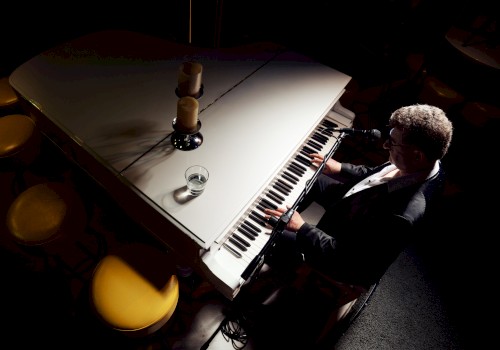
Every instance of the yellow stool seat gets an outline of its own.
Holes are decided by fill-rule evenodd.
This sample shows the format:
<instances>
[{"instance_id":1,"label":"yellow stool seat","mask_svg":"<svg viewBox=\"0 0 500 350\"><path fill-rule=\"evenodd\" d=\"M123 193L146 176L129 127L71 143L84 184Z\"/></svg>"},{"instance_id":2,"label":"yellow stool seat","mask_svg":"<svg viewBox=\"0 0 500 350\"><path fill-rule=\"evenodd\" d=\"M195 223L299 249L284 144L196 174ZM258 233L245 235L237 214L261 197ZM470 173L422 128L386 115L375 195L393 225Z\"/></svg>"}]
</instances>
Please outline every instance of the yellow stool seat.
<instances>
[{"instance_id":1,"label":"yellow stool seat","mask_svg":"<svg viewBox=\"0 0 500 350\"><path fill-rule=\"evenodd\" d=\"M41 153L42 141L42 135L32 118L23 114L11 114L0 117L0 171L14 174L12 185L13 192L16 196L22 189L26 188L26 175L34 173L31 171L36 169L37 159Z\"/></svg>"},{"instance_id":2,"label":"yellow stool seat","mask_svg":"<svg viewBox=\"0 0 500 350\"><path fill-rule=\"evenodd\" d=\"M150 246L139 244L134 244L122 249L116 253L108 255L101 260L94 271L91 286L91 299L94 308L101 320L116 330L135 336L152 334L165 325L172 316L176 308L179 297L179 283L174 271L175 266L168 255Z\"/></svg>"},{"instance_id":3,"label":"yellow stool seat","mask_svg":"<svg viewBox=\"0 0 500 350\"><path fill-rule=\"evenodd\" d=\"M5 109L13 107L17 105L19 101L18 97L13 89L10 84L9 81L8 77L4 77L0 78L0 109Z\"/></svg>"},{"instance_id":4,"label":"yellow stool seat","mask_svg":"<svg viewBox=\"0 0 500 350\"><path fill-rule=\"evenodd\" d=\"M465 98L461 93L457 91L449 85L440 80L436 78L431 76L427 76L423 81L422 88L419 94L418 99L419 103L425 103L435 105L441 108L446 111L450 110L450 108L463 102L464 102Z\"/></svg>"},{"instance_id":5,"label":"yellow stool seat","mask_svg":"<svg viewBox=\"0 0 500 350\"><path fill-rule=\"evenodd\" d=\"M71 231L71 232L82 231L85 225L86 216L83 204L78 198L76 193L69 186L62 183L52 182L54 183L44 183L32 186L18 195L8 209L6 223L9 230L16 241L24 245L39 245L44 244L57 238L61 233Z\"/></svg>"},{"instance_id":6,"label":"yellow stool seat","mask_svg":"<svg viewBox=\"0 0 500 350\"><path fill-rule=\"evenodd\" d=\"M461 112L465 120L471 125L478 128L486 126L491 121L495 119L500 119L500 108L496 106L490 104L479 102L472 101L474 102L467 102L462 109Z\"/></svg>"},{"instance_id":7,"label":"yellow stool seat","mask_svg":"<svg viewBox=\"0 0 500 350\"><path fill-rule=\"evenodd\" d=\"M35 123L30 117L20 114L12 114L0 118L0 158L4 158L10 157L25 149L35 132Z\"/></svg>"}]
</instances>

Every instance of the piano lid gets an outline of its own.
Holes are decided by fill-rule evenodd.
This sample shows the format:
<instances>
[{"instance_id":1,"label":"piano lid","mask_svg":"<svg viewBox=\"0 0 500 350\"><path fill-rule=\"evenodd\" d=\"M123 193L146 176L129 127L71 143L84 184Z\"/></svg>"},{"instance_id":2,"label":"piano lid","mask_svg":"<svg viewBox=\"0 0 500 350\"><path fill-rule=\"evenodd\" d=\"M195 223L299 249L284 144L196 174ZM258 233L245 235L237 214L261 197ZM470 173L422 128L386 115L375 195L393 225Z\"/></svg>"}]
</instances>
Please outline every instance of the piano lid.
<instances>
[{"instance_id":1,"label":"piano lid","mask_svg":"<svg viewBox=\"0 0 500 350\"><path fill-rule=\"evenodd\" d=\"M198 115L202 124L201 131L204 140L202 146L192 151L182 151L174 149L167 142L156 147L142 159L123 172L123 176L166 217L197 242L203 248L208 249L219 235L229 229L272 179L310 132L332 107L341 95L350 77L340 72L294 53L288 52L280 55L254 72L242 81L234 81L235 85ZM187 167L196 164L204 165L211 174L206 189L201 196L187 200L183 195L185 188L184 172ZM225 61L217 67L218 74L208 79L210 66L206 67L205 93L218 84L218 76L225 74ZM168 242L168 232L157 234ZM170 122L169 118L165 116L165 123Z\"/></svg>"},{"instance_id":2,"label":"piano lid","mask_svg":"<svg viewBox=\"0 0 500 350\"><path fill-rule=\"evenodd\" d=\"M244 46L232 49L201 49L134 32L109 30L89 34L63 44L34 57L16 69L8 79L15 89L103 164L118 174L172 131L171 122L176 115L178 98L175 93L179 65L184 61L195 60L203 63L203 74L204 94L199 100L201 111L223 94L255 71L283 49L269 44L261 47Z\"/></svg>"}]
</instances>

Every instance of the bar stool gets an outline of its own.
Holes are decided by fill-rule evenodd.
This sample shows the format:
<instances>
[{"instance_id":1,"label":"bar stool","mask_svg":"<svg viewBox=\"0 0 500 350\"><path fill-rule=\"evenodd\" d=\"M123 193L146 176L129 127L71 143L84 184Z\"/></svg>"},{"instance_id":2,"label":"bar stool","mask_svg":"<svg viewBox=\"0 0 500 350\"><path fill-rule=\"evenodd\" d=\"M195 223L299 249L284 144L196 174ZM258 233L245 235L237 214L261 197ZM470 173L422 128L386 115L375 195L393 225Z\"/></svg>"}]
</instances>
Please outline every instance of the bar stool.
<instances>
[{"instance_id":1,"label":"bar stool","mask_svg":"<svg viewBox=\"0 0 500 350\"><path fill-rule=\"evenodd\" d=\"M465 121L471 126L475 128L484 128L491 120L500 120L500 107L496 106L486 103L475 101L468 101L463 107L460 111Z\"/></svg>"},{"instance_id":2,"label":"bar stool","mask_svg":"<svg viewBox=\"0 0 500 350\"><path fill-rule=\"evenodd\" d=\"M13 192L17 194L18 191L25 186L24 173L37 157L40 153L40 149L42 137L32 118L26 115L20 114L10 114L0 118L0 168L2 172L14 172ZM16 186L20 188L15 189Z\"/></svg>"},{"instance_id":3,"label":"bar stool","mask_svg":"<svg viewBox=\"0 0 500 350\"><path fill-rule=\"evenodd\" d=\"M112 330L112 334L125 334L124 340L128 342L133 338L140 342L145 341L152 341L159 332L171 320L177 305L179 297L179 283L176 275L175 265L169 254L149 245L141 243L128 243L103 258L96 267L92 277L90 289L90 303L101 324L107 329Z\"/></svg>"},{"instance_id":4,"label":"bar stool","mask_svg":"<svg viewBox=\"0 0 500 350\"><path fill-rule=\"evenodd\" d=\"M29 258L33 258L39 269L59 272L81 282L79 287L83 287L90 277L93 269L106 251L106 241L95 232L87 232L87 225L88 216L84 203L71 184L60 182L47 182L32 186L25 190L16 197L9 207L6 216L6 224L9 235Z\"/></svg>"},{"instance_id":5,"label":"bar stool","mask_svg":"<svg viewBox=\"0 0 500 350\"><path fill-rule=\"evenodd\" d=\"M18 110L19 104L19 99L17 95L11 86L8 77L2 77L0 80L0 112L2 116L13 113Z\"/></svg>"},{"instance_id":6,"label":"bar stool","mask_svg":"<svg viewBox=\"0 0 500 350\"><path fill-rule=\"evenodd\" d=\"M417 98L419 103L425 103L438 106L448 113L453 108L461 105L465 101L465 97L459 92L452 87L441 80L433 76L426 76L422 82L422 86Z\"/></svg>"}]
</instances>

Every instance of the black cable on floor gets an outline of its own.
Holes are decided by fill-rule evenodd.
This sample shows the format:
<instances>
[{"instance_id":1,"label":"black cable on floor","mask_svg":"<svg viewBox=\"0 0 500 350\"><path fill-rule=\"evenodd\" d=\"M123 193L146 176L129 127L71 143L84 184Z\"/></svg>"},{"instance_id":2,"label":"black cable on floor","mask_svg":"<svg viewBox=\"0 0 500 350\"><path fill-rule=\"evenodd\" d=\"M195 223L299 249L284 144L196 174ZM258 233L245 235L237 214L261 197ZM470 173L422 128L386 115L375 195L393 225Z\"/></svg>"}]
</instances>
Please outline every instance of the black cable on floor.
<instances>
[{"instance_id":1,"label":"black cable on floor","mask_svg":"<svg viewBox=\"0 0 500 350\"><path fill-rule=\"evenodd\" d=\"M202 346L199 350L206 350L219 331L221 332L223 336L226 341L231 341L233 348L237 350L243 349L247 345L248 339L247 333L244 329L241 324L245 320L244 316L243 316L234 310L226 310L227 314L219 326L211 336Z\"/></svg>"},{"instance_id":2,"label":"black cable on floor","mask_svg":"<svg viewBox=\"0 0 500 350\"><path fill-rule=\"evenodd\" d=\"M221 332L223 336L226 341L231 341L233 348L237 350L242 349L247 345L248 339L247 333L241 325L238 319L231 319L227 316L223 321L221 327Z\"/></svg>"}]
</instances>

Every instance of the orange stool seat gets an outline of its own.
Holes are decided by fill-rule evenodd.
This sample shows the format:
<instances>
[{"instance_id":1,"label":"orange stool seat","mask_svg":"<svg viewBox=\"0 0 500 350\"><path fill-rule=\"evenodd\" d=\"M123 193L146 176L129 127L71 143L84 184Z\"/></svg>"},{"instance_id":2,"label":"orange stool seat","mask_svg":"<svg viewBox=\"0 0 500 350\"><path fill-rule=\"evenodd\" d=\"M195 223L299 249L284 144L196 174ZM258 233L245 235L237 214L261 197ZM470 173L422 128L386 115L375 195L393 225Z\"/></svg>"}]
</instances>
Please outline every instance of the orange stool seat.
<instances>
[{"instance_id":1,"label":"orange stool seat","mask_svg":"<svg viewBox=\"0 0 500 350\"><path fill-rule=\"evenodd\" d=\"M179 285L175 270L175 266L170 259L169 255L150 246L142 244L130 244L117 252L104 257L94 270L91 286L91 300L94 309L104 323L114 329L131 336L138 337L152 334L164 326L172 316L176 308L179 297Z\"/></svg>"}]
</instances>

